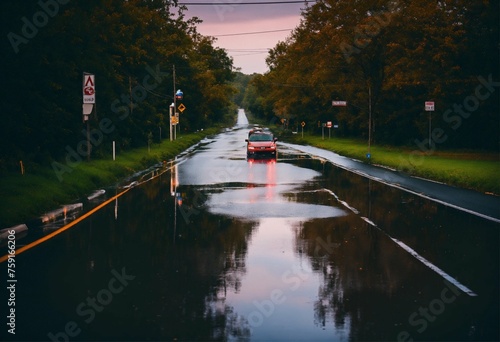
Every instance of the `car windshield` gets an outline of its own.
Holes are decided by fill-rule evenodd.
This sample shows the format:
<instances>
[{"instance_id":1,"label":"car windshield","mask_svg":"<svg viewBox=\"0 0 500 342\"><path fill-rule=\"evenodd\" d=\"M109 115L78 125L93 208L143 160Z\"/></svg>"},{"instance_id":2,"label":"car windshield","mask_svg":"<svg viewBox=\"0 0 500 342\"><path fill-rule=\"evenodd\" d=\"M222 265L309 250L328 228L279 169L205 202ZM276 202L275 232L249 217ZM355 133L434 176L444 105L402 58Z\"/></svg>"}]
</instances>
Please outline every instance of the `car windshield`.
<instances>
[{"instance_id":1,"label":"car windshield","mask_svg":"<svg viewBox=\"0 0 500 342\"><path fill-rule=\"evenodd\" d=\"M249 137L249 141L254 141L252 142L261 141L271 141L273 140L273 136L269 134L253 134Z\"/></svg>"}]
</instances>

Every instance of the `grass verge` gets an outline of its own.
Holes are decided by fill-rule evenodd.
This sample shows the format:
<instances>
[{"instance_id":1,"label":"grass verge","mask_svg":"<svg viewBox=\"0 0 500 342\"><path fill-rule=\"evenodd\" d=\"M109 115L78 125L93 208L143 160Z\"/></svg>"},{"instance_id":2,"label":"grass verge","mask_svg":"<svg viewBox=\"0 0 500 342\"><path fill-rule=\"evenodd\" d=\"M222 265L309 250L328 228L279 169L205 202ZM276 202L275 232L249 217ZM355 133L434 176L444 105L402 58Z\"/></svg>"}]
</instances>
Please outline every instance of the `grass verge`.
<instances>
[{"instance_id":1,"label":"grass verge","mask_svg":"<svg viewBox=\"0 0 500 342\"><path fill-rule=\"evenodd\" d=\"M495 153L467 151L433 151L425 152L417 149L372 145L370 163L380 165L405 172L409 174L460 187L467 188L487 193L500 195L500 156ZM285 140L295 143L314 146L335 152L341 155L350 157L367 162L367 142L359 140L333 137L329 139L305 134L303 138L299 134Z\"/></svg>"},{"instance_id":2,"label":"grass verge","mask_svg":"<svg viewBox=\"0 0 500 342\"><path fill-rule=\"evenodd\" d=\"M201 140L208 135L218 133L219 128L212 128L199 133L183 134L175 141L164 140L161 144L153 144L149 150L145 147L124 152L117 155L115 162L111 158L82 161L68 172L61 174L61 180L59 180L51 165L44 166L36 165L36 168L27 169L24 175L17 173L10 173L2 174L0 184L0 229L24 222L26 220L39 216L46 211L57 208L62 204L71 202L87 195L98 188L112 185L125 177L149 167L161 161L170 159Z\"/></svg>"}]
</instances>

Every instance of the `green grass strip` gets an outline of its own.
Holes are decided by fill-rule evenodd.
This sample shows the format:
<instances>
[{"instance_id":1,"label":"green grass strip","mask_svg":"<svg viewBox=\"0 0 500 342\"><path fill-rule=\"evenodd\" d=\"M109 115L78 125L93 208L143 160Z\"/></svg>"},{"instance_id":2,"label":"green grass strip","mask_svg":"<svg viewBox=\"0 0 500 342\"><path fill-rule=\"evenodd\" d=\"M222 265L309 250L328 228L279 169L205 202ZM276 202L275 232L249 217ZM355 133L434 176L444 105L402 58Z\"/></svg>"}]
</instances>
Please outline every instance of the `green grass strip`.
<instances>
[{"instance_id":1,"label":"green grass strip","mask_svg":"<svg viewBox=\"0 0 500 342\"><path fill-rule=\"evenodd\" d=\"M81 162L71 168L71 172L64 172L59 180L51 165L39 165L28 167L23 176L19 173L3 173L0 182L0 229L9 227L13 225L22 223L26 220L39 216L46 211L58 208L62 204L73 202L99 188L113 185L124 178L164 160L169 160L207 136L218 132L219 128L212 128L201 132L181 135L174 141L165 140L150 147L143 147L117 154L114 162L111 155L105 158ZM67 165L62 160L60 164Z\"/></svg>"},{"instance_id":2,"label":"green grass strip","mask_svg":"<svg viewBox=\"0 0 500 342\"><path fill-rule=\"evenodd\" d=\"M409 174L456 186L475 190L491 194L500 194L500 156L495 153L470 151L421 151L416 145L414 149L398 147L372 145L370 163L380 165L405 172ZM294 143L314 146L335 152L341 155L368 162L366 155L368 151L368 145L366 141L351 139L325 136L324 140L319 136L312 136L305 133L303 139L300 133L287 140Z\"/></svg>"}]
</instances>

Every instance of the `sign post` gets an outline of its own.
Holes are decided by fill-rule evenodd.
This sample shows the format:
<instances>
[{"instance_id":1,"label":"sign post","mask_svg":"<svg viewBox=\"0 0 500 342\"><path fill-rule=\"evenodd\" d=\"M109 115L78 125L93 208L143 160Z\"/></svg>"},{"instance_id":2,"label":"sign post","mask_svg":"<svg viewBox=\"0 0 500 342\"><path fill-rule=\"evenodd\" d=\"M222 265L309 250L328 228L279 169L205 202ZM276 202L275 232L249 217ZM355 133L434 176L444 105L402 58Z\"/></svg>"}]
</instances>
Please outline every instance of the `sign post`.
<instances>
[{"instance_id":1,"label":"sign post","mask_svg":"<svg viewBox=\"0 0 500 342\"><path fill-rule=\"evenodd\" d=\"M307 124L303 121L301 122L302 132L302 137L303 139L304 126Z\"/></svg>"},{"instance_id":2,"label":"sign post","mask_svg":"<svg viewBox=\"0 0 500 342\"><path fill-rule=\"evenodd\" d=\"M329 140L331 137L331 133L332 121L328 121L326 125L329 131Z\"/></svg>"},{"instance_id":3,"label":"sign post","mask_svg":"<svg viewBox=\"0 0 500 342\"><path fill-rule=\"evenodd\" d=\"M332 101L332 106L335 107L346 107L347 105L347 101L343 101L336 100ZM327 125L329 129L329 139L330 137L330 131L332 126L332 122L330 120ZM337 121L338 123L338 118ZM336 128L339 126L335 127Z\"/></svg>"},{"instance_id":4,"label":"sign post","mask_svg":"<svg viewBox=\"0 0 500 342\"><path fill-rule=\"evenodd\" d=\"M172 103L169 108L169 125L170 129L169 133L170 141L173 141L173 131L172 126L173 122L172 121L174 116L173 114L175 106L174 103Z\"/></svg>"},{"instance_id":5,"label":"sign post","mask_svg":"<svg viewBox=\"0 0 500 342\"><path fill-rule=\"evenodd\" d=\"M90 136L89 117L93 109L95 102L96 98L95 93L95 75L84 72L83 77L83 83L82 87L83 95L83 121L87 123L87 160L90 160L91 147L90 140Z\"/></svg>"},{"instance_id":6,"label":"sign post","mask_svg":"<svg viewBox=\"0 0 500 342\"><path fill-rule=\"evenodd\" d=\"M173 100L174 101L171 107L170 122L170 139L172 142L172 139L175 140L176 127L174 127L174 131L172 132L172 118L174 117L177 110L177 100L178 98L176 90L175 91L176 85L176 78L175 65L173 65L173 89L174 93ZM175 133L174 134L173 138L171 133Z\"/></svg>"},{"instance_id":7,"label":"sign post","mask_svg":"<svg viewBox=\"0 0 500 342\"><path fill-rule=\"evenodd\" d=\"M185 110L185 106L181 103L175 110L175 115L177 119L176 118L175 127L175 132L176 132L178 131L176 129L178 125L179 127L179 134L180 132L179 113L178 111L177 113L177 108L181 113ZM175 94L175 98L174 101L177 100L182 101L183 99L183 93L179 88ZM173 135L176 137L176 133Z\"/></svg>"},{"instance_id":8,"label":"sign post","mask_svg":"<svg viewBox=\"0 0 500 342\"><path fill-rule=\"evenodd\" d=\"M371 91L371 85L368 85L368 97L369 115L368 130L369 128L368 137L368 154L367 152L366 157L369 161L371 158L371 143L372 123L372 110Z\"/></svg>"},{"instance_id":9,"label":"sign post","mask_svg":"<svg viewBox=\"0 0 500 342\"><path fill-rule=\"evenodd\" d=\"M432 148L431 143L432 145L431 136L431 114L435 109L435 103L432 101L426 101L425 104L425 112L426 110L429 114L429 148Z\"/></svg>"}]
</instances>

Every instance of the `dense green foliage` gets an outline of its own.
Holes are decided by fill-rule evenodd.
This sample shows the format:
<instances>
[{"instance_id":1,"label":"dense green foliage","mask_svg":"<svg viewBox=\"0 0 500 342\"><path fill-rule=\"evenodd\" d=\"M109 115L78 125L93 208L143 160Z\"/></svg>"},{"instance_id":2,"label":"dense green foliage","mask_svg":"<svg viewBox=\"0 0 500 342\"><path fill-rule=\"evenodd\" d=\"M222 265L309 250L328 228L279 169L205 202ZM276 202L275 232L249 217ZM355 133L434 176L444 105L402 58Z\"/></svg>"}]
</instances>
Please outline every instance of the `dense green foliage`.
<instances>
[{"instance_id":1,"label":"dense green foliage","mask_svg":"<svg viewBox=\"0 0 500 342\"><path fill-rule=\"evenodd\" d=\"M245 108L269 122L284 118L289 120L291 128L304 121L309 132L320 134L319 123L330 121L340 124L338 131L340 135L367 139L370 108L372 115L372 141L401 145L418 146L424 152L428 149L429 125L428 113L424 109L424 101L435 101L435 110L432 114L432 150L443 148L498 149L500 124L499 35L499 1L477 0L412 1L408 0L320 0L303 10L301 23L286 41L278 43L270 52L267 61L270 71L264 75L254 76L246 93ZM332 107L332 100L347 101L347 107Z\"/></svg>"},{"instance_id":2,"label":"dense green foliage","mask_svg":"<svg viewBox=\"0 0 500 342\"><path fill-rule=\"evenodd\" d=\"M0 171L18 169L20 161L47 164L54 160L64 161L71 149L82 155L85 125L82 121L82 81L84 72L95 74L96 90L96 108L91 117L90 128L94 132L93 155L98 156L109 152L112 140L116 141L119 150L145 145L150 141L158 142L160 138L168 138L169 124L168 114L175 90L180 88L184 93L183 103L187 109L181 114L180 125L182 132L192 132L235 116L230 99L235 90L230 84L233 77L232 60L224 50L213 46L213 38L200 35L196 29L199 19L185 19L186 8L167 0L98 0L78 1L56 0L27 1L7 0L0 3L2 26L1 63L3 67L1 89L2 123L0 127ZM173 77L174 64L176 76L176 85L174 90Z\"/></svg>"}]
</instances>

